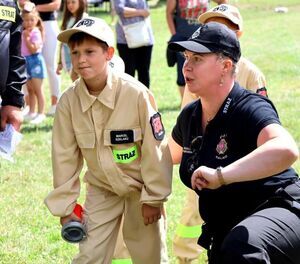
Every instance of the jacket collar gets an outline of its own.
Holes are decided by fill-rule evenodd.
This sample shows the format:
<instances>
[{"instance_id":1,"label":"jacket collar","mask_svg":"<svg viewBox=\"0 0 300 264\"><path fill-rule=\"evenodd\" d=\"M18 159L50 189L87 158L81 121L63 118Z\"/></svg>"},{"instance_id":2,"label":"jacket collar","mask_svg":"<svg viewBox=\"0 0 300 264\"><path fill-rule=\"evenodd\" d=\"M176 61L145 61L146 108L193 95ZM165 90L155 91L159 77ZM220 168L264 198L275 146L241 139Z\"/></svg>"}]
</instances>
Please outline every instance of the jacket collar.
<instances>
[{"instance_id":1,"label":"jacket collar","mask_svg":"<svg viewBox=\"0 0 300 264\"><path fill-rule=\"evenodd\" d=\"M79 98L81 105L82 111L84 112L88 110L93 104L96 100L97 100L104 105L111 109L114 109L115 105L115 101L117 88L116 82L117 82L116 76L110 71L109 71L106 85L100 94L96 97L92 95L90 95L87 88L85 83L81 77L75 88L75 91Z\"/></svg>"}]
</instances>

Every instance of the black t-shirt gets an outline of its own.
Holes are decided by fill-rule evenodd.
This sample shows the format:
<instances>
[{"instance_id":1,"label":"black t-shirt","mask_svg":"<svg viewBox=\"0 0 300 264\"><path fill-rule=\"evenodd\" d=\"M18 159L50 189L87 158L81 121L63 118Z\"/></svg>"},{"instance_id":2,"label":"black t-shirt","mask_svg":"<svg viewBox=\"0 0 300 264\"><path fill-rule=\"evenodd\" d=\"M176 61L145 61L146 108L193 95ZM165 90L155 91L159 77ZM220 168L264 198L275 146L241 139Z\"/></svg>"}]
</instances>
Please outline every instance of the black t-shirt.
<instances>
[{"instance_id":1,"label":"black t-shirt","mask_svg":"<svg viewBox=\"0 0 300 264\"><path fill-rule=\"evenodd\" d=\"M199 166L204 165L213 168L220 166L224 167L241 158L257 148L257 138L261 130L268 125L273 123L280 124L279 118L276 109L270 100L264 97L244 89L236 83L213 120L211 120L207 126L204 134L202 134L201 121L202 109L200 99L188 105L183 109L178 117L177 122L172 132L172 137L183 149L182 160L180 166L180 176L182 181L187 187L191 188L191 176L193 171ZM219 228L219 223L222 222L224 226L229 228L236 224L250 214L263 202L273 195L278 188L284 187L293 182L298 178L296 173L291 167L279 174L259 180L230 184L214 190L205 189L197 192L200 197L199 202L199 210L202 218L212 226Z\"/></svg>"},{"instance_id":2,"label":"black t-shirt","mask_svg":"<svg viewBox=\"0 0 300 264\"><path fill-rule=\"evenodd\" d=\"M49 12L39 12L40 16L43 21L47 21L56 20L55 13L56 12L53 11ZM31 0L31 2L32 2L36 5L38 5L50 3L53 1L51 0Z\"/></svg>"}]
</instances>

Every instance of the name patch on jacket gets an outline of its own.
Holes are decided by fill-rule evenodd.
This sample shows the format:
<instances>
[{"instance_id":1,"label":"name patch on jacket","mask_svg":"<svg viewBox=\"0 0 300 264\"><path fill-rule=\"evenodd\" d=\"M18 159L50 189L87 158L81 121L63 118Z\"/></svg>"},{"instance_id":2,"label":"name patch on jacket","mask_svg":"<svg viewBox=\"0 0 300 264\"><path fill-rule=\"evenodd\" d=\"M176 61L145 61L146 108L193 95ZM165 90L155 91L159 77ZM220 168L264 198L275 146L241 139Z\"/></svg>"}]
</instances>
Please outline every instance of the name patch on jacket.
<instances>
[{"instance_id":1,"label":"name patch on jacket","mask_svg":"<svg viewBox=\"0 0 300 264\"><path fill-rule=\"evenodd\" d=\"M133 161L138 158L138 153L137 148L138 147L134 146L128 149L123 150L119 150L113 149L113 153L114 159L116 163L122 163L124 164L129 163Z\"/></svg>"},{"instance_id":2,"label":"name patch on jacket","mask_svg":"<svg viewBox=\"0 0 300 264\"><path fill-rule=\"evenodd\" d=\"M14 7L4 6L0 6L0 18L1 20L5 20L13 22L15 22L16 18L16 9Z\"/></svg>"},{"instance_id":3,"label":"name patch on jacket","mask_svg":"<svg viewBox=\"0 0 300 264\"><path fill-rule=\"evenodd\" d=\"M134 135L133 130L122 130L118 131L112 131L110 132L111 142L113 144L121 144L130 143L134 142Z\"/></svg>"},{"instance_id":4,"label":"name patch on jacket","mask_svg":"<svg viewBox=\"0 0 300 264\"><path fill-rule=\"evenodd\" d=\"M161 120L161 115L159 113L155 113L150 119L150 123L152 128L153 136L154 134L155 139L160 141L163 140L165 133L164 127Z\"/></svg>"}]
</instances>

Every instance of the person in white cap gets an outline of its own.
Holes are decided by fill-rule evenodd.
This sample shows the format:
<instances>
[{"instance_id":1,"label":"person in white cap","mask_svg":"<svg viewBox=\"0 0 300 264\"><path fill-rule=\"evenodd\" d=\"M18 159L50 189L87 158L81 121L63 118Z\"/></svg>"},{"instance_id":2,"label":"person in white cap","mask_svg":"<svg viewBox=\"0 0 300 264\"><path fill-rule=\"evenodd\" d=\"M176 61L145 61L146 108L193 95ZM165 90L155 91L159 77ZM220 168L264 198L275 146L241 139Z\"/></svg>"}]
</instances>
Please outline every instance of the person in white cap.
<instances>
[{"instance_id":1,"label":"person in white cap","mask_svg":"<svg viewBox=\"0 0 300 264\"><path fill-rule=\"evenodd\" d=\"M173 249L174 253L177 258L179 263L188 263L197 262L199 254L203 251L197 243L198 238L201 233L201 226L203 222L198 211L198 198L196 194L193 190L187 189L186 199L182 210L180 222L178 225L173 241ZM198 19L201 24L204 24L210 22L218 22L224 24L231 29L235 31L239 38L243 32L243 19L237 7L226 4L221 4L200 15ZM242 56L237 64L237 68L236 81L243 87L254 92L259 93L263 95L267 95L265 75L264 75L257 66L244 57ZM197 99L198 98L185 88L181 107L184 108L189 103Z\"/></svg>"},{"instance_id":2,"label":"person in white cap","mask_svg":"<svg viewBox=\"0 0 300 264\"><path fill-rule=\"evenodd\" d=\"M86 226L87 236L79 245L79 253L71 262L80 264L89 263L107 264L111 263L122 218L123 222L122 229L124 240L134 263L152 264L161 262L163 240L161 236L163 205L171 191L172 164L164 129L154 98L150 90L131 76L111 69L108 64L114 54L114 33L104 20L91 17L87 17L77 22L73 27L58 34L58 40L69 44L73 68L80 77L63 94L58 104L54 119L52 145L53 182L55 187L44 200L52 214L59 217L62 225L70 221L79 220L74 211L80 192L80 175L85 161L87 168L84 179L87 184L86 198L84 203L83 222Z\"/></svg>"}]
</instances>

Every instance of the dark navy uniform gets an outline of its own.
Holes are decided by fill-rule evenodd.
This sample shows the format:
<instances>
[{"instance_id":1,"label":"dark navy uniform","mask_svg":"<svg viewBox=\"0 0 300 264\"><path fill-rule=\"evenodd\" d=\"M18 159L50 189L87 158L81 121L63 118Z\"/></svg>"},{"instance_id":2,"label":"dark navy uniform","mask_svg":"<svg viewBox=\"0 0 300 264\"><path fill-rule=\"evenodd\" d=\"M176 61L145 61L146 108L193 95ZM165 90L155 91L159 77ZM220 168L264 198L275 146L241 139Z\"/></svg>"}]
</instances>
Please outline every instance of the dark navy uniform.
<instances>
[{"instance_id":1,"label":"dark navy uniform","mask_svg":"<svg viewBox=\"0 0 300 264\"><path fill-rule=\"evenodd\" d=\"M184 149L180 169L180 175L182 182L191 189L191 176L194 170L202 165L213 168L224 167L243 157L257 148L257 139L261 130L268 125L273 123L280 124L279 117L273 104L266 98L243 89L236 82L214 119L209 122L203 135L201 124L201 101L198 100L186 106L182 111L172 132L172 137ZM300 204L296 202L294 198L300 190L294 183L298 184L298 177L294 169L290 168L278 174L259 180L235 183L223 186L215 190L205 189L197 192L199 196L199 212L205 223L199 242L200 245L211 250L210 263L236 263L300 263L300 252L294 262L285 262L280 258L271 262L243 262L242 260L228 259L220 253L221 244L225 248L228 244L224 245L223 240L232 228L249 216L261 209L280 207L278 213L272 211L271 218L285 214L281 211L287 211L288 219L296 219L299 223L293 233L299 238L290 243L296 248L300 250L300 224L299 217L291 212L299 213ZM293 186L292 196L289 200L279 192L288 186ZM272 244L272 241L266 242L263 227L261 231L264 242L258 241L252 243L258 243L259 252L263 243ZM237 247L233 249L243 251L244 256L251 250L246 246L242 248ZM278 224L272 231L283 234L286 230L281 230ZM251 237L250 226L248 237L242 242L248 243ZM258 255L262 252L256 254L257 260L265 258ZM266 254L266 258L273 257ZM290 237L287 231L286 236ZM284 250L284 254L289 255ZM263 222L260 227L264 226ZM238 232L238 236L242 235Z\"/></svg>"},{"instance_id":2,"label":"dark navy uniform","mask_svg":"<svg viewBox=\"0 0 300 264\"><path fill-rule=\"evenodd\" d=\"M10 0L0 0L0 61L1 65L0 76L0 93L2 100L2 105L10 105L18 107L22 107L24 103L23 96L21 89L26 80L25 59L21 56L20 49L21 39L22 21L16 1Z\"/></svg>"}]
</instances>

